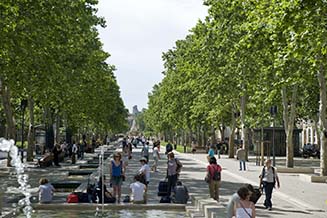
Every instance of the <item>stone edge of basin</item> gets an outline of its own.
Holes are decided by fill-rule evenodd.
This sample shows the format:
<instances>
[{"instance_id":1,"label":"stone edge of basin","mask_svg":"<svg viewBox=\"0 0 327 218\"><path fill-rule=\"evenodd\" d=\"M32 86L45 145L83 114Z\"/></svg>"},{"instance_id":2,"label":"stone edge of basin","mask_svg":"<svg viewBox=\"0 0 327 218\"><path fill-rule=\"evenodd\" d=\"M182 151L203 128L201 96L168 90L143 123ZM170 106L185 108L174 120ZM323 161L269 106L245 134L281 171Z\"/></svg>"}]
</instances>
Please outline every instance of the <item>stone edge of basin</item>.
<instances>
[{"instance_id":1,"label":"stone edge of basin","mask_svg":"<svg viewBox=\"0 0 327 218\"><path fill-rule=\"evenodd\" d=\"M327 176L323 176L313 175L300 174L300 179L307 182L316 183L327 183Z\"/></svg>"},{"instance_id":2,"label":"stone edge of basin","mask_svg":"<svg viewBox=\"0 0 327 218\"><path fill-rule=\"evenodd\" d=\"M185 211L185 206L187 205L179 204L170 204L166 203L168 204L104 204L104 208L107 209L119 210L122 209L136 210L149 209L172 210L176 210ZM73 203L51 204L41 204L37 203L32 205L33 209L38 210L54 210L58 209L63 210L95 210L98 206L101 210L102 204L86 203Z\"/></svg>"}]
</instances>

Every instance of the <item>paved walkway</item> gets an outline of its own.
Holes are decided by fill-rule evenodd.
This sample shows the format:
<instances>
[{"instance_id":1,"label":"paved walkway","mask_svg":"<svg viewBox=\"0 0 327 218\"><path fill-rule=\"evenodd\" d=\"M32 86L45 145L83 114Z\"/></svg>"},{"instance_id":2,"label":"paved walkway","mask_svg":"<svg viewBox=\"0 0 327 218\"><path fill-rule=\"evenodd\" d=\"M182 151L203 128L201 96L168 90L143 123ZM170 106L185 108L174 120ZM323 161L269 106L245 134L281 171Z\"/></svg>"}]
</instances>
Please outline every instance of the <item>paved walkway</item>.
<instances>
[{"instance_id":1,"label":"paved walkway","mask_svg":"<svg viewBox=\"0 0 327 218\"><path fill-rule=\"evenodd\" d=\"M279 174L281 182L281 189L274 191L273 198L273 202L274 206L273 211L268 211L264 209L262 205L265 196L262 196L257 204L257 211L258 217L292 217L301 218L308 217L327 218L327 205L325 201L327 200L327 184L316 184L307 182L300 180L298 174ZM222 185L220 191L220 204L226 205L231 195L244 183L250 183L255 186L258 185L258 177L263 167L255 166L255 160L252 159L247 165L249 170L243 173L238 170L239 165L237 161L233 159L229 159L223 155L217 162L223 167L222 178ZM186 154L176 152L176 156L182 161L183 167L180 179L189 189L191 193L204 196L209 197L207 184L204 182L205 170L207 165L206 154ZM165 179L167 158L164 154L164 147L162 147L160 153L162 158L159 162L159 172L151 172L151 180L149 185L148 198L148 203L159 203L160 197L157 196L157 188L159 181ZM141 166L139 161L140 157L140 148L133 150L133 158L129 162L127 169L127 179L123 185L123 196L129 194L129 184L133 181L133 177ZM39 176L49 175L49 170L51 175L56 176L60 175L69 169L68 165L67 167L58 168L36 169L29 169L38 172ZM149 166L153 163L152 155L150 152L150 157ZM304 164L309 165L311 160L306 160ZM314 159L313 165L317 164Z\"/></svg>"},{"instance_id":2,"label":"paved walkway","mask_svg":"<svg viewBox=\"0 0 327 218\"><path fill-rule=\"evenodd\" d=\"M298 174L280 174L281 186L280 190L275 190L273 196L273 211L266 211L263 206L264 196L262 196L257 204L257 211L258 217L294 217L298 218L307 217L327 217L327 184L316 184L307 182L300 180ZM262 166L255 166L255 161L247 163L248 171L239 171L239 163L234 159L229 159L223 155L221 159L218 159L218 163L223 167L222 178L221 192L220 190L221 202L224 206L228 201L232 193L234 193L243 183L250 183L255 186L258 186L259 181L258 177L262 169ZM180 153L178 154L184 165L183 172L181 176L182 180L184 180L190 188L191 192L199 194L208 193L208 189L203 180L205 173L205 168L207 165L206 158L206 154L188 154Z\"/></svg>"}]
</instances>

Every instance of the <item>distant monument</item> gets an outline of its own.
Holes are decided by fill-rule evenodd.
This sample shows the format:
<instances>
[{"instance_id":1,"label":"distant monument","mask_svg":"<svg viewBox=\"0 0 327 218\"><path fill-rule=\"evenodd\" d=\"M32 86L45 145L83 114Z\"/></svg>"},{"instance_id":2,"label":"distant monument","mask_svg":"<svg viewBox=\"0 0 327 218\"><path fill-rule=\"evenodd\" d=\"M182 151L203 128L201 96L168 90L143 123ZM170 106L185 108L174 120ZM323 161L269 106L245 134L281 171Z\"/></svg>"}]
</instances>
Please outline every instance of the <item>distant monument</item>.
<instances>
[{"instance_id":1,"label":"distant monument","mask_svg":"<svg viewBox=\"0 0 327 218\"><path fill-rule=\"evenodd\" d=\"M137 107L137 105L136 105L134 106L133 107L133 111L131 115L130 113L129 120L131 125L130 128L129 132L132 134L138 134L138 126L136 121L136 117L140 112Z\"/></svg>"},{"instance_id":2,"label":"distant monument","mask_svg":"<svg viewBox=\"0 0 327 218\"><path fill-rule=\"evenodd\" d=\"M140 112L137 107L137 105L135 105L134 107L133 105L133 110L132 114L135 115L139 114Z\"/></svg>"}]
</instances>

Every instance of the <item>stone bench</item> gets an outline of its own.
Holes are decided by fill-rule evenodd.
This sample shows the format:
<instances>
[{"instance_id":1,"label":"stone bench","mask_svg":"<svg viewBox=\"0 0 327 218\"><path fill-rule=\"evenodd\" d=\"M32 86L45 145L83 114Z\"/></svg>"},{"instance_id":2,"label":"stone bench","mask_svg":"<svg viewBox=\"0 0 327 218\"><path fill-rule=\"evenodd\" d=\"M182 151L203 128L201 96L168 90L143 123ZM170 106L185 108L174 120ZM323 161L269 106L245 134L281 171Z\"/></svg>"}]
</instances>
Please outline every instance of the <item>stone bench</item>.
<instances>
[{"instance_id":1,"label":"stone bench","mask_svg":"<svg viewBox=\"0 0 327 218\"><path fill-rule=\"evenodd\" d=\"M99 164L99 160L98 159L94 159L92 160L88 160L87 163L90 164Z\"/></svg>"},{"instance_id":2,"label":"stone bench","mask_svg":"<svg viewBox=\"0 0 327 218\"><path fill-rule=\"evenodd\" d=\"M81 183L80 181L59 181L51 183L54 187L56 189L75 189L82 184Z\"/></svg>"},{"instance_id":3,"label":"stone bench","mask_svg":"<svg viewBox=\"0 0 327 218\"><path fill-rule=\"evenodd\" d=\"M314 168L304 167L287 168L283 167L278 167L277 170L278 173L294 173L309 174L313 174L314 172Z\"/></svg>"},{"instance_id":4,"label":"stone bench","mask_svg":"<svg viewBox=\"0 0 327 218\"><path fill-rule=\"evenodd\" d=\"M301 180L306 181L312 183L327 183L327 176L311 175L304 174L300 174L300 178Z\"/></svg>"},{"instance_id":5,"label":"stone bench","mask_svg":"<svg viewBox=\"0 0 327 218\"><path fill-rule=\"evenodd\" d=\"M83 164L79 165L80 170L81 169L90 168L94 169L92 168L97 168L100 166L97 164Z\"/></svg>"},{"instance_id":6,"label":"stone bench","mask_svg":"<svg viewBox=\"0 0 327 218\"><path fill-rule=\"evenodd\" d=\"M224 205L211 198L207 195L193 195L191 194L192 203L194 208L192 210L192 206L189 210L189 213L194 215L196 218L196 216L208 218L225 217L226 217L226 205Z\"/></svg>"},{"instance_id":7,"label":"stone bench","mask_svg":"<svg viewBox=\"0 0 327 218\"><path fill-rule=\"evenodd\" d=\"M93 173L95 171L91 170L76 170L72 171L68 171L68 176L79 175L89 175Z\"/></svg>"}]
</instances>

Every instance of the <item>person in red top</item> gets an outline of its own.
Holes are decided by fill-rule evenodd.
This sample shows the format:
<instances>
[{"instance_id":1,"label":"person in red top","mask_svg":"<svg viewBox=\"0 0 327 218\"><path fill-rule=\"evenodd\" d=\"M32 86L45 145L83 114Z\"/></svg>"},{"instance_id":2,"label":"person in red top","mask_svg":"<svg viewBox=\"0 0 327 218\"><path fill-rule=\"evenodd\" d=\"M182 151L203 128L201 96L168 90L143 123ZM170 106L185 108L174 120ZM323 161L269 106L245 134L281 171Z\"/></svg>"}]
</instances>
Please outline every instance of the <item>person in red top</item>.
<instances>
[{"instance_id":1,"label":"person in red top","mask_svg":"<svg viewBox=\"0 0 327 218\"><path fill-rule=\"evenodd\" d=\"M207 174L209 189L210 193L210 197L218 201L219 201L219 189L221 181L221 173L222 169L220 165L217 164L217 161L215 157L211 157L209 161L209 165L207 167Z\"/></svg>"}]
</instances>

